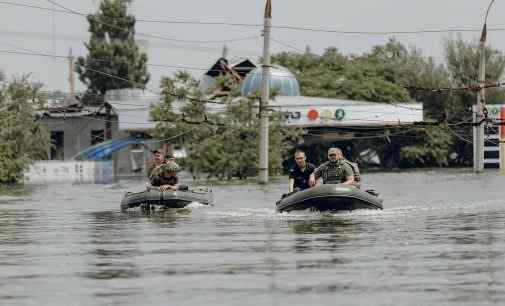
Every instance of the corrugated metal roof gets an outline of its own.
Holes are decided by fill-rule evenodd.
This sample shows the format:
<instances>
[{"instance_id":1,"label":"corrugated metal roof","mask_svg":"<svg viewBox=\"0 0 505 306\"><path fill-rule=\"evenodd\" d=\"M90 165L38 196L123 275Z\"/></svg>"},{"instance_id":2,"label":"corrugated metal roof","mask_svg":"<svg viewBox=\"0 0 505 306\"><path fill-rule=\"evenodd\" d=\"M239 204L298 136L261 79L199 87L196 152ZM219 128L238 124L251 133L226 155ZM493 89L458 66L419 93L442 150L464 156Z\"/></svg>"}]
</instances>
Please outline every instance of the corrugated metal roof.
<instances>
[{"instance_id":1,"label":"corrugated metal roof","mask_svg":"<svg viewBox=\"0 0 505 306\"><path fill-rule=\"evenodd\" d=\"M105 101L111 105L118 118L118 126L119 130L129 130L142 131L154 129L155 125L150 116L151 109L153 104L161 103L161 96L139 89L120 89L116 90L108 90L105 96Z\"/></svg>"}]
</instances>

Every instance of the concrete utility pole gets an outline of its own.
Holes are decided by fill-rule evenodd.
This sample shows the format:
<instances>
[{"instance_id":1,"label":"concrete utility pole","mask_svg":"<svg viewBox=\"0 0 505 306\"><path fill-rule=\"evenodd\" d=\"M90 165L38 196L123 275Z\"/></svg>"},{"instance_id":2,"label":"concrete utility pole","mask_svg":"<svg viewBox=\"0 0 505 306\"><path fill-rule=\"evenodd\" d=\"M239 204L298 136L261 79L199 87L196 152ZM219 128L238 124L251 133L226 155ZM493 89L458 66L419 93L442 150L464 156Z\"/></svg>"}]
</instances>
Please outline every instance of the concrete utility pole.
<instances>
[{"instance_id":1,"label":"concrete utility pole","mask_svg":"<svg viewBox=\"0 0 505 306\"><path fill-rule=\"evenodd\" d=\"M486 63L485 55L486 25L484 25L480 42L479 47L480 58L479 61L479 75L478 79L479 83L479 89L477 93L477 101L473 118L473 122L479 124L474 127L474 172L478 173L483 172L484 168L484 123L481 122L484 117L485 91L483 87L485 84L485 61Z\"/></svg>"},{"instance_id":2,"label":"concrete utility pole","mask_svg":"<svg viewBox=\"0 0 505 306\"><path fill-rule=\"evenodd\" d=\"M487 18L491 7L495 0L492 0L487 9L485 17L479 45L479 51L480 55L479 64L479 89L477 93L477 103L475 108L475 112L473 116L473 122L479 124L474 127L474 172L479 173L483 172L484 168L484 123L481 121L486 118L484 114L485 104L485 86L486 80L485 76L486 64L486 53L485 46L487 35Z\"/></svg>"},{"instance_id":3,"label":"concrete utility pole","mask_svg":"<svg viewBox=\"0 0 505 306\"><path fill-rule=\"evenodd\" d=\"M270 73L271 69L270 46L270 38L272 23L272 15L271 0L267 0L265 9L264 22L264 34L263 63L260 106L259 111L260 126L259 137L259 169L258 178L260 184L267 184L269 176L269 119L268 108L270 89Z\"/></svg>"},{"instance_id":4,"label":"concrete utility pole","mask_svg":"<svg viewBox=\"0 0 505 306\"><path fill-rule=\"evenodd\" d=\"M501 174L505 174L505 126L500 126L500 141L499 145L500 151L500 170ZM500 107L500 117L501 121L499 122L505 122L505 106Z\"/></svg>"},{"instance_id":5,"label":"concrete utility pole","mask_svg":"<svg viewBox=\"0 0 505 306\"><path fill-rule=\"evenodd\" d=\"M75 59L72 52L72 48L70 48L69 53L68 59L69 61L69 79L68 77L69 85L69 93L72 98L75 96L75 86L74 61Z\"/></svg>"}]
</instances>

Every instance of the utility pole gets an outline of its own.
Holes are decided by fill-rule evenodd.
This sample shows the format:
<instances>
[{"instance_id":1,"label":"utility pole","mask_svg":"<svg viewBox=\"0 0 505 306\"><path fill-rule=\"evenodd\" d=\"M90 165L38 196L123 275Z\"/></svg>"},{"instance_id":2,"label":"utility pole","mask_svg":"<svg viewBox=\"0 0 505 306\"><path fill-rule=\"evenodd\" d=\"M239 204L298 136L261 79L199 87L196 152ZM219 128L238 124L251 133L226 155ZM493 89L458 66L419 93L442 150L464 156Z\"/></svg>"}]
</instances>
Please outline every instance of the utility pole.
<instances>
[{"instance_id":1,"label":"utility pole","mask_svg":"<svg viewBox=\"0 0 505 306\"><path fill-rule=\"evenodd\" d=\"M474 172L479 173L483 172L484 168L484 124L482 121L484 118L485 92L485 73L486 57L485 53L486 31L486 25L484 25L479 45L479 74L478 79L479 85L477 95L477 101L473 117L473 121L476 125L474 127Z\"/></svg>"},{"instance_id":2,"label":"utility pole","mask_svg":"<svg viewBox=\"0 0 505 306\"><path fill-rule=\"evenodd\" d=\"M505 174L505 126L500 126L500 141L499 145L500 151L500 170L501 174ZM500 117L501 121L499 122L505 122L505 106L500 107Z\"/></svg>"},{"instance_id":3,"label":"utility pole","mask_svg":"<svg viewBox=\"0 0 505 306\"><path fill-rule=\"evenodd\" d=\"M258 178L260 184L267 184L269 177L269 116L267 106L268 108L270 89L270 73L271 69L270 46L270 38L272 23L272 13L271 0L267 0L265 9L264 22L264 30L263 35L264 35L263 58L262 73L261 96L259 111L260 126L259 127L259 169Z\"/></svg>"},{"instance_id":4,"label":"utility pole","mask_svg":"<svg viewBox=\"0 0 505 306\"><path fill-rule=\"evenodd\" d=\"M70 48L69 53L68 59L69 61L69 79L68 77L69 85L69 93L71 98L74 98L75 94L75 76L74 72L75 70L74 63L75 59L72 52L72 48Z\"/></svg>"},{"instance_id":5,"label":"utility pole","mask_svg":"<svg viewBox=\"0 0 505 306\"><path fill-rule=\"evenodd\" d=\"M485 112L485 89L486 79L485 75L486 67L486 53L485 46L487 35L487 18L491 7L495 0L492 0L488 6L484 20L484 23L479 44L479 70L477 100L475 111L473 115L474 129L473 127L474 133L474 172L479 173L483 172L484 168L484 124L483 120L486 119Z\"/></svg>"}]
</instances>

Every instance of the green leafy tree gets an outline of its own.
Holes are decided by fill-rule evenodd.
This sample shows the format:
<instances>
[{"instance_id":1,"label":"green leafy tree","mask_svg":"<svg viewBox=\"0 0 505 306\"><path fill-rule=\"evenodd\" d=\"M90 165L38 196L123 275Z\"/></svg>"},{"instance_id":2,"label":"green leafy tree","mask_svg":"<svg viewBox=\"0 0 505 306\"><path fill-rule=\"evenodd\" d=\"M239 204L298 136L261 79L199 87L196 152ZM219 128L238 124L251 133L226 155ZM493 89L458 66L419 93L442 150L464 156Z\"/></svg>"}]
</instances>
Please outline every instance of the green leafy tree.
<instances>
[{"instance_id":1,"label":"green leafy tree","mask_svg":"<svg viewBox=\"0 0 505 306\"><path fill-rule=\"evenodd\" d=\"M218 112L209 112L201 101L185 99L180 113L174 113L172 108L175 103L182 103L174 98L174 92L178 96L190 96L198 99L202 97L198 87L198 82L184 72L176 74L173 78L163 78L161 84L162 90L165 94L165 103L155 108L152 113L153 119L158 122L155 134L160 138L165 139L182 135L178 140L184 144L189 156L181 161L184 167L192 173L195 178L204 175L208 178L230 179L235 178L244 179L256 175L258 160L258 135L257 98L247 98L239 97L239 86L228 77L219 78L217 86L227 85L231 89L230 96L220 100L223 104ZM282 161L300 138L300 130L288 130L283 128L281 124L283 119L281 115L273 112L270 129L270 140L269 165L271 174L279 174L282 167Z\"/></svg>"},{"instance_id":2,"label":"green leafy tree","mask_svg":"<svg viewBox=\"0 0 505 306\"><path fill-rule=\"evenodd\" d=\"M414 47L408 48L391 38L386 44L373 47L370 52L360 55L343 56L335 49L329 49L321 56L310 54L281 53L273 57L275 62L285 66L296 73L301 82L301 91L303 95L391 103L414 101L423 102L426 120L437 121L444 118L448 123L469 122L472 117L471 108L476 100L476 92L471 90L459 92L418 90L416 88L457 88L477 85L479 55L478 44L465 42L461 38L445 40L445 63L436 63L433 58L423 56L421 51ZM383 161L390 166L401 165L407 166L414 165L439 166L448 164L469 165L472 158L471 125L449 126L429 128L422 127L396 137L398 130L392 130L389 137L378 140L355 140L356 146L361 148L372 147L377 150ZM486 48L486 79L488 83L495 82L503 77L505 58L503 53L491 48ZM501 103L505 100L503 89L486 89L486 99L488 104ZM449 162L444 154L457 153L457 159Z\"/></svg>"},{"instance_id":3,"label":"green leafy tree","mask_svg":"<svg viewBox=\"0 0 505 306\"><path fill-rule=\"evenodd\" d=\"M132 87L143 88L149 80L146 64L148 60L147 55L139 50L135 40L135 26L136 20L134 16L128 14L127 9L128 0L103 0L100 4L99 11L94 14L88 14L87 19L89 23L90 40L85 45L88 51L88 56L78 58L76 69L80 79L87 86L89 95L104 95L107 90Z\"/></svg>"},{"instance_id":4,"label":"green leafy tree","mask_svg":"<svg viewBox=\"0 0 505 306\"><path fill-rule=\"evenodd\" d=\"M0 125L2 128L0 130L0 184L15 183L21 180L24 171L33 160L42 159L46 159L50 144L48 133L43 129L38 121L34 120L34 107L39 97L38 92L38 88L29 82L27 76L10 82L0 82Z\"/></svg>"},{"instance_id":5,"label":"green leafy tree","mask_svg":"<svg viewBox=\"0 0 505 306\"><path fill-rule=\"evenodd\" d=\"M343 56L336 48L328 48L321 56L307 52L303 54L288 52L279 53L271 58L273 62L286 67L296 75L299 82L302 95L376 102L402 102L410 100L408 93L398 81L397 72L395 65L388 65L392 60L384 61L390 54L376 47L371 53L360 56Z\"/></svg>"}]
</instances>

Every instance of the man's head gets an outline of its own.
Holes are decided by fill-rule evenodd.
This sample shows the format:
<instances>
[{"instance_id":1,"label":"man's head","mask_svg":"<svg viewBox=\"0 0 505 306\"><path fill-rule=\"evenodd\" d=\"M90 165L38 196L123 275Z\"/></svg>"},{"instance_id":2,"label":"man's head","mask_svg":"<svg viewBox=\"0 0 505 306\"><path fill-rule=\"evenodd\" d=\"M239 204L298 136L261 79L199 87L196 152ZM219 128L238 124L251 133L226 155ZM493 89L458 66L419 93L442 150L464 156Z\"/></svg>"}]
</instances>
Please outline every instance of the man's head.
<instances>
[{"instance_id":1,"label":"man's head","mask_svg":"<svg viewBox=\"0 0 505 306\"><path fill-rule=\"evenodd\" d=\"M333 162L337 161L343 158L343 154L341 150L338 148L333 148L335 147L328 149L328 159Z\"/></svg>"},{"instance_id":2,"label":"man's head","mask_svg":"<svg viewBox=\"0 0 505 306\"><path fill-rule=\"evenodd\" d=\"M169 153L168 152L165 156L165 160L168 161L175 161L175 156L173 154Z\"/></svg>"},{"instance_id":3,"label":"man's head","mask_svg":"<svg viewBox=\"0 0 505 306\"><path fill-rule=\"evenodd\" d=\"M173 161L168 161L164 166L166 169L168 176L173 177L173 176L177 176L177 172L179 172L180 168L178 164Z\"/></svg>"},{"instance_id":4,"label":"man's head","mask_svg":"<svg viewBox=\"0 0 505 306\"><path fill-rule=\"evenodd\" d=\"M300 150L296 150L294 156L296 164L301 168L304 168L306 164L306 156L304 152Z\"/></svg>"},{"instance_id":5,"label":"man's head","mask_svg":"<svg viewBox=\"0 0 505 306\"><path fill-rule=\"evenodd\" d=\"M153 160L156 165L162 164L165 160L165 156L160 151L156 150L154 151L153 152Z\"/></svg>"}]
</instances>

